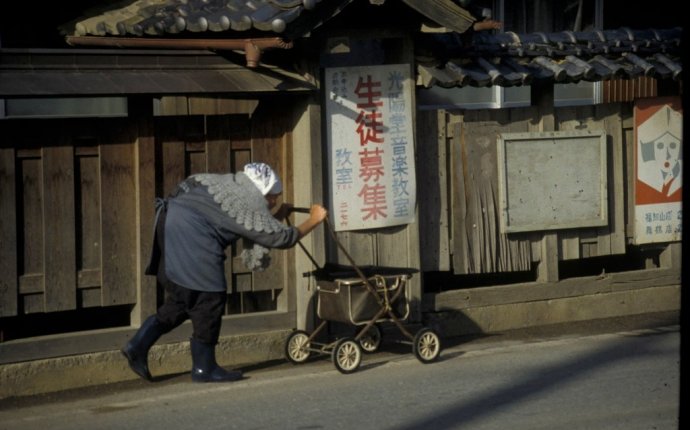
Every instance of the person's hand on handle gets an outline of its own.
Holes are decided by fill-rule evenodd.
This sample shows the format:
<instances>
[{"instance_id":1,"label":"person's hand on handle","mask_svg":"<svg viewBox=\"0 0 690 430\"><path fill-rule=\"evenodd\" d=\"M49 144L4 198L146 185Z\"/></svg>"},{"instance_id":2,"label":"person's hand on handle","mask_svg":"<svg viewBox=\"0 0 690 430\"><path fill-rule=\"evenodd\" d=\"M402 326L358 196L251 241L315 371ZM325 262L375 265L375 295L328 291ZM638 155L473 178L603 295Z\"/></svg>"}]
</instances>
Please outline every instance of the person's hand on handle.
<instances>
[{"instance_id":1,"label":"person's hand on handle","mask_svg":"<svg viewBox=\"0 0 690 430\"><path fill-rule=\"evenodd\" d=\"M315 204L310 207L309 213L309 218L302 223L297 227L299 231L300 235L300 239L308 234L322 222L325 220L328 215L328 211L321 205Z\"/></svg>"},{"instance_id":2,"label":"person's hand on handle","mask_svg":"<svg viewBox=\"0 0 690 430\"><path fill-rule=\"evenodd\" d=\"M328 214L327 210L321 205L319 204L315 204L311 206L310 211L310 218L314 218L312 220L318 224L324 221Z\"/></svg>"}]
</instances>

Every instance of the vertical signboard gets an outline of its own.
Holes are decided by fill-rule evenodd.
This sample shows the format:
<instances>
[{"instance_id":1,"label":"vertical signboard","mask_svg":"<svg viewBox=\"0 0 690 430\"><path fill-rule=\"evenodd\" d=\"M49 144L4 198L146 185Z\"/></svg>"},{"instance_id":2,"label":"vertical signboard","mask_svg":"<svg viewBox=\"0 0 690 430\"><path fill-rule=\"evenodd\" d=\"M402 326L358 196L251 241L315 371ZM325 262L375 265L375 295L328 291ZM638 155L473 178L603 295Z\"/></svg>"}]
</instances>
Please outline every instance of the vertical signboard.
<instances>
[{"instance_id":1,"label":"vertical signboard","mask_svg":"<svg viewBox=\"0 0 690 430\"><path fill-rule=\"evenodd\" d=\"M641 99L636 101L634 110L636 155L635 160L635 219L634 244L640 244L680 241L682 232L682 113L680 97L667 98Z\"/></svg>"},{"instance_id":2,"label":"vertical signboard","mask_svg":"<svg viewBox=\"0 0 690 430\"><path fill-rule=\"evenodd\" d=\"M326 114L328 145L332 220L336 231L360 230L400 225L414 222L414 212L416 200L416 189L412 113L412 84L408 64L396 65L334 68L326 69Z\"/></svg>"}]
</instances>

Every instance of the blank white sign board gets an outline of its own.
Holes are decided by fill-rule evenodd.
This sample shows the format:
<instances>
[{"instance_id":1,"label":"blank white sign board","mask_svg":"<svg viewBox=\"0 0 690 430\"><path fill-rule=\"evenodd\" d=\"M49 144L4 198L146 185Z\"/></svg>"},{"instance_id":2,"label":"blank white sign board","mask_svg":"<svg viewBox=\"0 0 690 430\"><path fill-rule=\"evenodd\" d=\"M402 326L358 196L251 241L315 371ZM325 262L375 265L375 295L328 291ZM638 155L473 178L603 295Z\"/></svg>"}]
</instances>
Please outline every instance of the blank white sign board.
<instances>
[{"instance_id":1,"label":"blank white sign board","mask_svg":"<svg viewBox=\"0 0 690 430\"><path fill-rule=\"evenodd\" d=\"M499 135L497 150L499 182L501 232L505 233L605 226L608 222L607 207L607 174L606 135L604 131L562 131L556 132L521 133L505 133Z\"/></svg>"}]
</instances>

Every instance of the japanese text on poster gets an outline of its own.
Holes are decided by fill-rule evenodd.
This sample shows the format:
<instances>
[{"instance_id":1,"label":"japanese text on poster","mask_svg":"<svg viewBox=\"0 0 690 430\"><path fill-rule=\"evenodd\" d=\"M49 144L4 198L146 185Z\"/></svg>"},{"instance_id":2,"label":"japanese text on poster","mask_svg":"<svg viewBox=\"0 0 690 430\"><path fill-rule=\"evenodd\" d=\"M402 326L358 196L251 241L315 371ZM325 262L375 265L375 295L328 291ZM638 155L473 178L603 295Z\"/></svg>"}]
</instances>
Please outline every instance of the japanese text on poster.
<instances>
[{"instance_id":1,"label":"japanese text on poster","mask_svg":"<svg viewBox=\"0 0 690 430\"><path fill-rule=\"evenodd\" d=\"M658 98L656 99L642 99L636 102L635 111L636 165L635 198L635 226L634 243L639 244L680 241L682 236L682 114L680 98Z\"/></svg>"},{"instance_id":2,"label":"japanese text on poster","mask_svg":"<svg viewBox=\"0 0 690 430\"><path fill-rule=\"evenodd\" d=\"M413 223L416 198L416 188L411 97L411 82L408 64L364 67L326 69L326 81L329 160L329 173L331 184L331 210L335 231L369 229Z\"/></svg>"}]
</instances>

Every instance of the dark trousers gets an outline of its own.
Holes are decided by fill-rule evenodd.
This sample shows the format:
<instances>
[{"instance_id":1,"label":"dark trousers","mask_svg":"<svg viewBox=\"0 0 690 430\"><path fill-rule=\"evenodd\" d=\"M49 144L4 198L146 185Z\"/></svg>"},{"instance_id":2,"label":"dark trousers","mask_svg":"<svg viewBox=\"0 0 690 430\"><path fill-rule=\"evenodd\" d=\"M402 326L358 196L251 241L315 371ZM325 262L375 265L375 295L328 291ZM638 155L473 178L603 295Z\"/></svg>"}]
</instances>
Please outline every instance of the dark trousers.
<instances>
[{"instance_id":1,"label":"dark trousers","mask_svg":"<svg viewBox=\"0 0 690 430\"><path fill-rule=\"evenodd\" d=\"M193 338L201 342L214 345L218 342L227 296L226 292L208 292L192 290L179 285L171 281L165 276L164 251L164 231L165 219L167 210L163 209L158 218L156 228L156 238L160 252L158 256L157 275L157 280L165 289L166 295L164 303L159 308L157 312L157 320L167 332L177 327L189 318L192 322L193 328Z\"/></svg>"},{"instance_id":2,"label":"dark trousers","mask_svg":"<svg viewBox=\"0 0 690 430\"><path fill-rule=\"evenodd\" d=\"M157 319L164 326L170 330L178 326L188 319L192 320L193 330L193 338L201 342L216 345L218 340L227 297L226 292L207 292L191 290L180 286L168 280L164 285L166 290L166 298L164 304L157 310Z\"/></svg>"}]
</instances>

